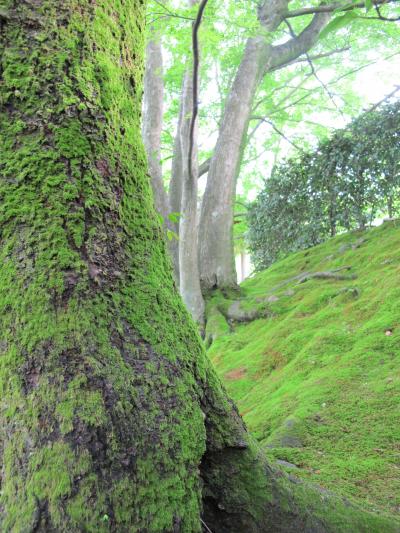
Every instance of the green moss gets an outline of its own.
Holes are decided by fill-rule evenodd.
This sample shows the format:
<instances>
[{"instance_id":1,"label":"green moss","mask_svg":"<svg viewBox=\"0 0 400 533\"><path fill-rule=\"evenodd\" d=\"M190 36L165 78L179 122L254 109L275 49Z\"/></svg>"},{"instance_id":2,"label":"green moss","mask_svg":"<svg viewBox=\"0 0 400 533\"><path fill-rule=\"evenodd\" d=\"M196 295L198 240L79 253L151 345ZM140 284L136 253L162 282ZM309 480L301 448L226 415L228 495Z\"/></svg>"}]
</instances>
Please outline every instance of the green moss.
<instances>
[{"instance_id":1,"label":"green moss","mask_svg":"<svg viewBox=\"0 0 400 533\"><path fill-rule=\"evenodd\" d=\"M379 509L397 516L400 492L397 443L400 439L400 378L397 360L400 330L399 298L400 232L398 221L365 232L342 235L312 249L294 254L242 284L241 291L250 303L272 294L279 298L270 304L274 316L235 327L234 332L218 338L211 346L209 354L250 429L265 448L271 460L282 459L297 465L296 475L346 496L371 509ZM275 290L280 283L302 272L328 270L347 265L351 266L358 279L350 281L314 280L298 285L294 281ZM292 430L296 433L291 445L279 444ZM289 416L296 420L296 427L288 430L286 423Z\"/></svg>"},{"instance_id":2,"label":"green moss","mask_svg":"<svg viewBox=\"0 0 400 533\"><path fill-rule=\"evenodd\" d=\"M200 531L201 486L197 469L205 448L204 418L200 409L201 383L208 367L197 333L176 291L159 221L155 213L141 144L140 123L144 13L140 0L94 2L70 0L62 4L47 0L37 4L20 4L15 8L18 17L5 23L0 41L2 68L0 127L1 154L0 217L2 232L0 287L0 324L2 333L0 365L0 435L3 467L0 530L27 531L38 525L62 531L100 531L119 530L159 532L172 530L177 519L183 532ZM48 509L48 516L38 516L38 507ZM34 34L25 29L38 25Z\"/></svg>"}]
</instances>

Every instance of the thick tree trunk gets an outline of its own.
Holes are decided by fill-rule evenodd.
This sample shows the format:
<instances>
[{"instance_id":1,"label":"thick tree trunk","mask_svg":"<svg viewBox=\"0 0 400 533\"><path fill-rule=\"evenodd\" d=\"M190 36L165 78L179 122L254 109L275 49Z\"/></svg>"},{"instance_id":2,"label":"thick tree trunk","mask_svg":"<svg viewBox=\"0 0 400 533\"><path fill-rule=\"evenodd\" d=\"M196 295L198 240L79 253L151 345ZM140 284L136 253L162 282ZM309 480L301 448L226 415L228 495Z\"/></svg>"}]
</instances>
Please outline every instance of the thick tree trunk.
<instances>
[{"instance_id":1,"label":"thick tree trunk","mask_svg":"<svg viewBox=\"0 0 400 533\"><path fill-rule=\"evenodd\" d=\"M1 249L0 292L0 532L200 533L200 512L214 532L323 531L396 531L387 521L364 515L323 494L295 485L265 465L204 354L195 327L176 294L159 223L154 208L140 136L143 0L93 2L89 0L48 0L44 2L9 2L7 12L2 11L0 44L2 75L0 90Z\"/></svg>"},{"instance_id":2,"label":"thick tree trunk","mask_svg":"<svg viewBox=\"0 0 400 533\"><path fill-rule=\"evenodd\" d=\"M181 213L179 231L179 249L180 293L187 308L196 322L203 324L205 306L200 285L198 250L198 219L197 196L198 186L197 125L194 132L194 144L192 158L192 174L190 174L188 160L189 160L190 128L193 106L193 74L191 69L187 69L183 85L182 106L182 118L180 133L183 172Z\"/></svg>"},{"instance_id":3,"label":"thick tree trunk","mask_svg":"<svg viewBox=\"0 0 400 533\"><path fill-rule=\"evenodd\" d=\"M216 146L210 164L206 189L203 197L199 233L200 278L203 291L217 287L231 287L236 285L237 281L233 248L233 208L236 190L236 182L254 95L260 79L266 50L266 45L264 37L260 36L249 39L231 91L228 98Z\"/></svg>"},{"instance_id":4,"label":"thick tree trunk","mask_svg":"<svg viewBox=\"0 0 400 533\"><path fill-rule=\"evenodd\" d=\"M204 417L201 406L206 364L196 332L175 290L148 181L140 134L143 15L143 2L131 0L116 5L114 1L54 0L43 3L13 2L0 38L2 73L0 88L1 112L1 241L0 302L1 316L0 399L0 528L1 532L146 531L200 531L201 487L198 466L205 449Z\"/></svg>"},{"instance_id":5,"label":"thick tree trunk","mask_svg":"<svg viewBox=\"0 0 400 533\"><path fill-rule=\"evenodd\" d=\"M242 60L233 83L225 108L217 142L210 164L207 183L202 205L199 240L200 252L200 277L203 290L236 286L236 277L233 244L233 216L236 185L254 96L260 81L267 72L279 68L296 58L314 45L318 38L319 33L329 19L329 13L318 14L300 35L281 45L272 46L265 35L269 32L274 32L282 22L287 11L288 0L266 0L259 8L258 15L260 23L259 35L248 39Z\"/></svg>"}]
</instances>

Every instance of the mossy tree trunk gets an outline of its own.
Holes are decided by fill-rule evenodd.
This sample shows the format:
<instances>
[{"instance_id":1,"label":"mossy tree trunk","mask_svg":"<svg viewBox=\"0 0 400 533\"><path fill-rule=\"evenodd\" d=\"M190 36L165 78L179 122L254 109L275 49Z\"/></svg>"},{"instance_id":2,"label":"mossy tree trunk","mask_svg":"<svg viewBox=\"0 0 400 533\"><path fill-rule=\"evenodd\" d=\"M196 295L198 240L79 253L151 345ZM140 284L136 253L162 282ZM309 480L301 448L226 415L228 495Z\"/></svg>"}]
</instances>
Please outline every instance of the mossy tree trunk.
<instances>
[{"instance_id":1,"label":"mossy tree trunk","mask_svg":"<svg viewBox=\"0 0 400 533\"><path fill-rule=\"evenodd\" d=\"M0 150L0 217L1 241L0 300L0 531L5 532L201 532L200 514L215 532L318 531L353 531L364 517L349 518L340 503L325 526L317 495L304 491L294 496L286 481L265 465L204 355L198 335L177 294L159 223L155 214L140 136L140 106L142 75L143 4L141 0L34 0L28 1L7 0L1 11ZM344 521L350 529L335 527Z\"/></svg>"}]
</instances>

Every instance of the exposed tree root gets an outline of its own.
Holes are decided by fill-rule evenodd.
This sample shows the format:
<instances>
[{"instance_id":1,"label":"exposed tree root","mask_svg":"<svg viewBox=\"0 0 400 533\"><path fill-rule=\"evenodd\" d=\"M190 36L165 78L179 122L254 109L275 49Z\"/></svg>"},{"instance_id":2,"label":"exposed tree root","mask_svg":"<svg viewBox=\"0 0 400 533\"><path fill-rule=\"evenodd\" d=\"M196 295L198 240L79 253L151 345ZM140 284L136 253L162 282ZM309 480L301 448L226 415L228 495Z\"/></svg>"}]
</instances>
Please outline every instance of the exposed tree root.
<instances>
[{"instance_id":1,"label":"exposed tree root","mask_svg":"<svg viewBox=\"0 0 400 533\"><path fill-rule=\"evenodd\" d=\"M224 314L227 319L236 322L242 322L240 323L250 322L259 318L266 318L272 316L271 310L264 308L253 308L247 309L243 307L243 301L237 300L232 303Z\"/></svg>"}]
</instances>

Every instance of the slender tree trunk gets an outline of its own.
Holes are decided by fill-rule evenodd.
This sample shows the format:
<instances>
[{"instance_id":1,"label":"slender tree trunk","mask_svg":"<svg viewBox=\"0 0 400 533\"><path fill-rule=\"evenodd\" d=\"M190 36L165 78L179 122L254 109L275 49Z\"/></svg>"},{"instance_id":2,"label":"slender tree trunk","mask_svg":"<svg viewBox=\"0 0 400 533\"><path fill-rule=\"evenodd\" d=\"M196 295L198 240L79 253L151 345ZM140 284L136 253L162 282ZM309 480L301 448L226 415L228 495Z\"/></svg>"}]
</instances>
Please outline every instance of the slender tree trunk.
<instances>
[{"instance_id":1,"label":"slender tree trunk","mask_svg":"<svg viewBox=\"0 0 400 533\"><path fill-rule=\"evenodd\" d=\"M266 33L275 31L283 20L287 11L288 0L266 0L259 8L260 34L248 39L242 60L233 83L225 108L215 149L211 160L207 183L202 205L199 240L200 252L200 277L203 290L236 286L236 280L233 244L233 217L236 183L243 153L243 149L255 93L262 78L267 72L281 67L311 48L317 40L319 33L329 19L329 13L318 14L301 34L282 45L272 46L266 38Z\"/></svg>"},{"instance_id":2,"label":"slender tree trunk","mask_svg":"<svg viewBox=\"0 0 400 533\"><path fill-rule=\"evenodd\" d=\"M387 200L387 210L389 218L392 219L394 216L393 202L393 198L392 197L388 197Z\"/></svg>"},{"instance_id":3,"label":"slender tree trunk","mask_svg":"<svg viewBox=\"0 0 400 533\"><path fill-rule=\"evenodd\" d=\"M180 134L183 172L181 213L179 231L179 251L180 293L187 308L196 322L203 324L205 307L200 285L198 251L198 221L197 194L198 188L197 125L195 127L192 163L192 175L190 175L188 165L190 137L189 133L193 107L193 75L189 67L185 74L182 103L182 120Z\"/></svg>"},{"instance_id":4,"label":"slender tree trunk","mask_svg":"<svg viewBox=\"0 0 400 533\"><path fill-rule=\"evenodd\" d=\"M200 533L201 517L215 532L366 531L396 531L382 519L363 514L313 490L295 485L266 465L206 359L195 328L176 293L148 180L140 135L143 5L141 0L95 2L83 0L49 0L45 2L14 2L1 16L0 48L2 71L0 90L1 249L0 292L0 528L2 532L68 533L81 531L107 533Z\"/></svg>"},{"instance_id":5,"label":"slender tree trunk","mask_svg":"<svg viewBox=\"0 0 400 533\"><path fill-rule=\"evenodd\" d=\"M168 220L168 201L163 183L161 159L161 137L163 122L163 101L164 91L162 50L160 37L151 29L151 36L146 47L146 54L144 84L143 113L142 130L143 140L147 155L148 165L156 209L163 218L165 224Z\"/></svg>"},{"instance_id":6,"label":"slender tree trunk","mask_svg":"<svg viewBox=\"0 0 400 533\"><path fill-rule=\"evenodd\" d=\"M156 210L161 216L163 220L163 227L167 235L167 244L174 267L175 279L179 284L178 245L176 236L178 233L177 225L170 219L170 208L167 194L164 187L161 160L161 138L163 122L163 102L164 92L163 69L162 46L160 37L150 28L151 38L146 45L143 108L142 135L146 151L151 182Z\"/></svg>"},{"instance_id":7,"label":"slender tree trunk","mask_svg":"<svg viewBox=\"0 0 400 533\"><path fill-rule=\"evenodd\" d=\"M170 249L172 254L175 276L179 284L180 275L179 268L179 219L181 215L182 201L183 166L183 161L180 132L182 127L183 114L183 84L182 86L182 91L181 102L178 121L175 139L174 143L170 183L169 188L169 205L170 213L174 214L176 220L173 224L174 231L178 238L171 241L172 245Z\"/></svg>"}]
</instances>

